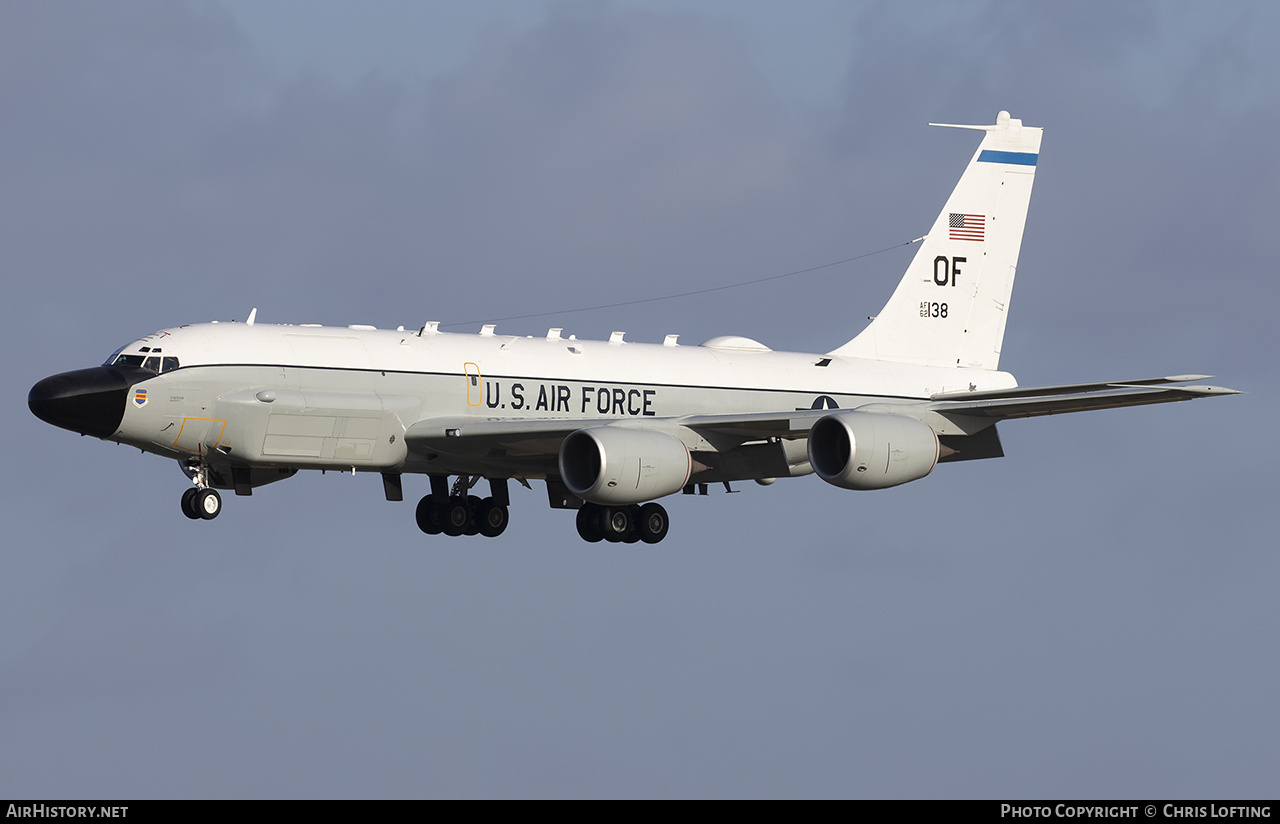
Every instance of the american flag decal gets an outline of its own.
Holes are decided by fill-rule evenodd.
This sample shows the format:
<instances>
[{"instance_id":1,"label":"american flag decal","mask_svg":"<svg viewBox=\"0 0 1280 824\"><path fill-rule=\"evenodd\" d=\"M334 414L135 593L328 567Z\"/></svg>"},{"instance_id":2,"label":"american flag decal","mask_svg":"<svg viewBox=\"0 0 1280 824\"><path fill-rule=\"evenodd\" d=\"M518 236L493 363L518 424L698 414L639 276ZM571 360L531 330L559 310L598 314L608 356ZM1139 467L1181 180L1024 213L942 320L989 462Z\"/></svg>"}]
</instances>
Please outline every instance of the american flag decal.
<instances>
[{"instance_id":1,"label":"american flag decal","mask_svg":"<svg viewBox=\"0 0 1280 824\"><path fill-rule=\"evenodd\" d=\"M952 240L984 241L985 216L973 214L949 213L949 220L950 233L948 237Z\"/></svg>"}]
</instances>

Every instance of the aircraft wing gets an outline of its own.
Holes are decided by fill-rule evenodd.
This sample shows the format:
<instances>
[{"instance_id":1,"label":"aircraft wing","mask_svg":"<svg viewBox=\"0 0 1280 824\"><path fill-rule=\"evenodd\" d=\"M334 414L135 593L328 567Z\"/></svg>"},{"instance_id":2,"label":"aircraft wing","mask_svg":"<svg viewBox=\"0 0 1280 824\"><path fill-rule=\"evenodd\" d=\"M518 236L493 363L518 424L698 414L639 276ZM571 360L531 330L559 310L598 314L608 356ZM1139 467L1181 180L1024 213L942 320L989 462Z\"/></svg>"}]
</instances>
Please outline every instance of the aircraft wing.
<instances>
[{"instance_id":1,"label":"aircraft wing","mask_svg":"<svg viewBox=\"0 0 1280 824\"><path fill-rule=\"evenodd\" d=\"M932 396L925 408L938 413L990 418L998 420L1181 401L1222 395L1239 394L1238 390L1206 385L1176 386L1167 385L1208 378L1200 374L1138 380L1018 388L985 392L939 394Z\"/></svg>"},{"instance_id":2,"label":"aircraft wing","mask_svg":"<svg viewBox=\"0 0 1280 824\"><path fill-rule=\"evenodd\" d=\"M851 408L865 411L912 415L917 412L949 413L997 420L1180 401L1212 396L1238 394L1237 390L1205 385L1169 386L1212 377L1203 375L1182 375L1147 379L1015 388L983 392L935 394L927 400L886 403L874 401ZM761 413L689 415L673 419L678 424L705 434L716 433L748 439L776 437L785 438L804 438L815 422L837 410L820 409Z\"/></svg>"},{"instance_id":3,"label":"aircraft wing","mask_svg":"<svg viewBox=\"0 0 1280 824\"><path fill-rule=\"evenodd\" d=\"M695 432L711 442L729 448L746 441L771 438L804 439L815 422L836 410L821 409L735 414L703 414L645 420L600 418L482 419L459 417L426 419L411 426L405 434L408 449L418 453L439 453L498 461L554 460L565 437L580 429L618 424L671 431L683 427ZM894 404L889 409L875 402L853 408L915 416L921 412L998 420L1172 402L1239 393L1234 389L1205 385L1172 385L1208 378L1199 374L1146 379L1016 388L982 392L937 394L926 400Z\"/></svg>"}]
</instances>

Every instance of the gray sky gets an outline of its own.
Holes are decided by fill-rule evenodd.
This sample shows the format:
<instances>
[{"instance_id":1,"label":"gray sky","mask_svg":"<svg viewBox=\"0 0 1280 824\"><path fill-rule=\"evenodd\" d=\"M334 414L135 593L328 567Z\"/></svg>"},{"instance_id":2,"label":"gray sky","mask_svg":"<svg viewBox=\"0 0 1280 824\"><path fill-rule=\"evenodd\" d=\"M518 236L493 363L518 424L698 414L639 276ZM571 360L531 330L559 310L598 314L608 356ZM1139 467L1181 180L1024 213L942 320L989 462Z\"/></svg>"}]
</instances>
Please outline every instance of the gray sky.
<instances>
[{"instance_id":1,"label":"gray sky","mask_svg":"<svg viewBox=\"0 0 1280 824\"><path fill-rule=\"evenodd\" d=\"M0 557L0 797L540 796L1275 797L1280 766L1274 509L1277 283L1271 237L1280 208L1275 4L810 2L173 3L0 3L0 246L4 268L5 471L0 478L0 511L11 537ZM96 364L122 343L165 326L258 314L259 321L418 326L557 311L761 278L895 245L925 232L975 146L972 134L926 128L927 121L988 122L1000 108L1046 130L1002 363L1025 385L1201 372L1250 394L1227 399L1003 424L1006 459L942 467L921 482L877 493L843 492L812 477L670 503L672 534L658 547L585 545L541 491L513 490L512 527L495 541L426 538L413 526L412 503L385 503L377 476L305 475L227 502L219 520L192 524L177 508L186 481L172 463L52 428L29 415L25 393L41 376ZM901 249L807 276L695 298L501 323L500 331L535 335L554 325L581 337L746 334L779 349L826 351L851 338L894 288L910 252ZM407 498L426 494L426 479L408 480Z\"/></svg>"}]
</instances>

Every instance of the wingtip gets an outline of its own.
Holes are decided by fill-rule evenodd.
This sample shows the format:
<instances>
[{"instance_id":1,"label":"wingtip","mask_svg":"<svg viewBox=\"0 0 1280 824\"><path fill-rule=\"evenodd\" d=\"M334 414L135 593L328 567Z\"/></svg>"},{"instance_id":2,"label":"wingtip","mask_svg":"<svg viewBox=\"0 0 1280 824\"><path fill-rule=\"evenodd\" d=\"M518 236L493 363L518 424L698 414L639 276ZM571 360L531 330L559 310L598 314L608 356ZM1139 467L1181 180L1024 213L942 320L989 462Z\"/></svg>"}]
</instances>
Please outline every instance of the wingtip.
<instances>
[{"instance_id":1,"label":"wingtip","mask_svg":"<svg viewBox=\"0 0 1280 824\"><path fill-rule=\"evenodd\" d=\"M1182 387L1182 391L1190 392L1202 396L1212 396L1227 395L1244 394L1242 391L1224 387L1207 385Z\"/></svg>"}]
</instances>

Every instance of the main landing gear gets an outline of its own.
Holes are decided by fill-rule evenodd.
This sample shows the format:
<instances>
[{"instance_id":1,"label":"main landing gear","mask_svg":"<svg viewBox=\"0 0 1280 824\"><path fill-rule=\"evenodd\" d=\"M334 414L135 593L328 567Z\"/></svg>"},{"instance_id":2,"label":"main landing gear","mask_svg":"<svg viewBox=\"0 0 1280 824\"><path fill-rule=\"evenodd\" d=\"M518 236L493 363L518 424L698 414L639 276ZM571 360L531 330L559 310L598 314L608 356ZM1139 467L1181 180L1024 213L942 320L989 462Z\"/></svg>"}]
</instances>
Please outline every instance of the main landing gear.
<instances>
[{"instance_id":1,"label":"main landing gear","mask_svg":"<svg viewBox=\"0 0 1280 824\"><path fill-rule=\"evenodd\" d=\"M491 496L483 498L468 493L481 478L477 476L458 476L450 487L448 475L431 475L432 492L419 500L415 514L417 525L426 534L499 536L506 529L509 519L509 501L506 479L490 479ZM579 535L588 542L644 543L655 544L665 539L669 529L669 517L664 507L656 503L640 505L610 506L584 503L577 511L576 524Z\"/></svg>"},{"instance_id":2,"label":"main landing gear","mask_svg":"<svg viewBox=\"0 0 1280 824\"><path fill-rule=\"evenodd\" d=\"M648 503L643 505L613 506L608 507L585 502L578 511L576 522L578 533L587 542L597 542L603 540L610 542L634 543L640 541L651 544L657 543L665 538L669 529L669 518L664 507L656 503Z\"/></svg>"},{"instance_id":3,"label":"main landing gear","mask_svg":"<svg viewBox=\"0 0 1280 824\"><path fill-rule=\"evenodd\" d=\"M181 510L186 517L195 520L213 520L222 510L221 497L217 491L207 485L207 471L205 467L201 466L195 469L192 479L197 485L184 491L181 497Z\"/></svg>"},{"instance_id":4,"label":"main landing gear","mask_svg":"<svg viewBox=\"0 0 1280 824\"><path fill-rule=\"evenodd\" d=\"M431 476L432 493L422 498L416 508L416 520L420 529L427 534L444 534L452 536L480 534L489 537L497 537L505 530L509 521L506 479L490 479L492 496L483 498L466 493L480 479L460 475L450 493L446 476Z\"/></svg>"}]
</instances>

